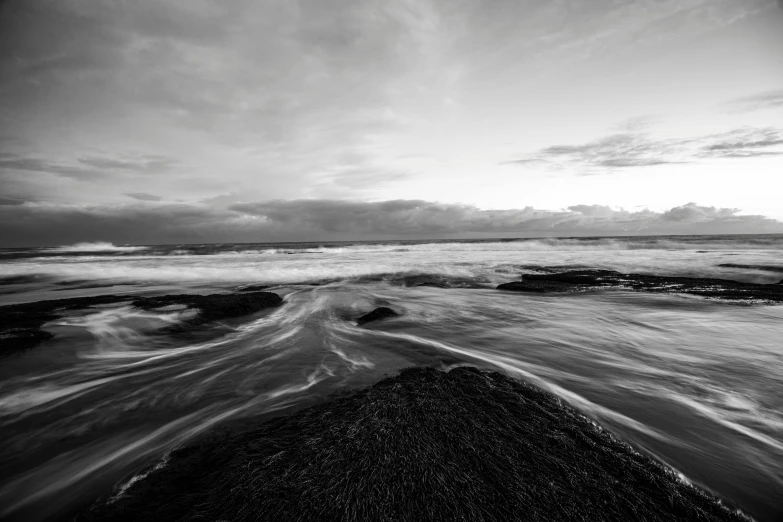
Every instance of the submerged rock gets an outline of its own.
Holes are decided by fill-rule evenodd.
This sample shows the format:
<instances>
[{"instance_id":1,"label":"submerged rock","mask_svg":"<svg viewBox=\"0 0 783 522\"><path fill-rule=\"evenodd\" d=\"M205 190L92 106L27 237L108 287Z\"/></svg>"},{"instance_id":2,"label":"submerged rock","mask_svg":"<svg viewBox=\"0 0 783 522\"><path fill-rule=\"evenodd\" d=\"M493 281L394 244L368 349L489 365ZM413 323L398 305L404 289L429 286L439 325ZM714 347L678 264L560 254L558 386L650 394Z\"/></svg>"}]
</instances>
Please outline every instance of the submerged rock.
<instances>
[{"instance_id":1,"label":"submerged rock","mask_svg":"<svg viewBox=\"0 0 783 522\"><path fill-rule=\"evenodd\" d=\"M40 329L44 324L57 318L70 311L88 308L92 306L128 301L128 297L110 295L102 296L41 301L37 302L0 306L0 356L5 356L34 347L47 340L51 339L53 335Z\"/></svg>"},{"instance_id":2,"label":"submerged rock","mask_svg":"<svg viewBox=\"0 0 783 522\"><path fill-rule=\"evenodd\" d=\"M381 281L396 285L408 287L426 287L449 288L485 288L486 283L490 281L483 277L471 277L449 276L441 274L419 273L378 273L355 278L354 281L361 283Z\"/></svg>"},{"instance_id":3,"label":"submerged rock","mask_svg":"<svg viewBox=\"0 0 783 522\"><path fill-rule=\"evenodd\" d=\"M172 305L184 305L191 309L198 309L200 313L186 322L192 325L248 315L264 309L280 305L282 301L281 297L275 293L259 291L261 292L246 292L235 294L226 294L194 295L189 294L160 296L156 297L138 298L132 304L141 309L150 310Z\"/></svg>"},{"instance_id":4,"label":"submerged rock","mask_svg":"<svg viewBox=\"0 0 783 522\"><path fill-rule=\"evenodd\" d=\"M415 286L420 287L426 287L445 288L449 288L448 284L444 282L432 281L427 281L429 282L424 282L416 284Z\"/></svg>"},{"instance_id":5,"label":"submerged rock","mask_svg":"<svg viewBox=\"0 0 783 522\"><path fill-rule=\"evenodd\" d=\"M560 292L571 292L607 288L629 289L657 293L675 293L695 295L729 301L750 301L783 302L783 289L773 285L746 283L723 279L626 274L608 270L577 270L555 273L524 275L520 281L501 284L497 288L503 290L543 293Z\"/></svg>"},{"instance_id":6,"label":"submerged rock","mask_svg":"<svg viewBox=\"0 0 783 522\"><path fill-rule=\"evenodd\" d=\"M428 368L408 369L369 388L265 423L243 432L224 433L170 453L165 465L151 469L146 477L131 484L119 498L98 502L75 519L80 521L267 520L415 520L552 521L581 520L626 521L742 521L749 520L705 492L680 480L674 472L634 449L546 392L501 374L462 367L447 373Z\"/></svg>"},{"instance_id":7,"label":"submerged rock","mask_svg":"<svg viewBox=\"0 0 783 522\"><path fill-rule=\"evenodd\" d=\"M783 266L779 265L757 265L743 264L726 263L717 265L720 267L729 268L756 270L772 272L783 272Z\"/></svg>"},{"instance_id":8,"label":"submerged rock","mask_svg":"<svg viewBox=\"0 0 783 522\"><path fill-rule=\"evenodd\" d=\"M399 316L400 314L391 309L387 307L378 307L371 312L362 316L357 319L357 324L362 325L371 322Z\"/></svg>"},{"instance_id":9,"label":"submerged rock","mask_svg":"<svg viewBox=\"0 0 783 522\"><path fill-rule=\"evenodd\" d=\"M0 338L1 342L0 357L31 348L53 337L51 333L40 330L45 323L54 320L70 311L87 310L94 306L126 302L141 309L150 310L172 305L183 305L190 309L198 309L199 313L176 327L180 330L214 321L247 315L282 303L282 298L276 294L267 292L251 292L253 293L198 295L170 295L154 297L139 297L110 295L43 301L11 305L0 306Z\"/></svg>"}]
</instances>

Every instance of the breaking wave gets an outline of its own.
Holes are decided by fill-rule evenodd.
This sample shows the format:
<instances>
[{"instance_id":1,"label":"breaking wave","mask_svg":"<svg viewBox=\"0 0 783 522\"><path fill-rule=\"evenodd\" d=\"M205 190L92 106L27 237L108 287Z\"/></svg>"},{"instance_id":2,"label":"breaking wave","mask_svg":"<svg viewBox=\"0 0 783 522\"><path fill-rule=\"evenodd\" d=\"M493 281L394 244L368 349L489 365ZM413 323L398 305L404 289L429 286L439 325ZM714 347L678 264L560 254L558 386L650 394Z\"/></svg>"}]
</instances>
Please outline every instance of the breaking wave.
<instances>
[{"instance_id":1,"label":"breaking wave","mask_svg":"<svg viewBox=\"0 0 783 522\"><path fill-rule=\"evenodd\" d=\"M73 245L56 247L46 250L50 252L77 253L84 252L134 252L148 249L144 246L117 246L109 242L81 242Z\"/></svg>"}]
</instances>

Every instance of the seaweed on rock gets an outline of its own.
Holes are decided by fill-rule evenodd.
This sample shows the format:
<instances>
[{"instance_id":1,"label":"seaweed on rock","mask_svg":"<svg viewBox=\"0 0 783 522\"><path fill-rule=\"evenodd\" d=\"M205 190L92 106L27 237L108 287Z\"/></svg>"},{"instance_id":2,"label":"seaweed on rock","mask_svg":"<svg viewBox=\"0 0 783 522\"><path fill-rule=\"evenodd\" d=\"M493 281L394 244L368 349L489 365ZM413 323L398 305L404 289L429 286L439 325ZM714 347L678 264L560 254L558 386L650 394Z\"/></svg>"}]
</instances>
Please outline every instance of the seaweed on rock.
<instances>
[{"instance_id":1,"label":"seaweed on rock","mask_svg":"<svg viewBox=\"0 0 783 522\"><path fill-rule=\"evenodd\" d=\"M166 464L130 486L120 498L95 504L76 518L80 521L271 520L302 521L417 520L534 521L570 520L723 521L748 520L709 494L679 479L674 472L628 446L548 393L501 374L462 367L447 373L428 368L408 369L369 388L287 416L273 419L245 432L224 435L172 452Z\"/></svg>"}]
</instances>

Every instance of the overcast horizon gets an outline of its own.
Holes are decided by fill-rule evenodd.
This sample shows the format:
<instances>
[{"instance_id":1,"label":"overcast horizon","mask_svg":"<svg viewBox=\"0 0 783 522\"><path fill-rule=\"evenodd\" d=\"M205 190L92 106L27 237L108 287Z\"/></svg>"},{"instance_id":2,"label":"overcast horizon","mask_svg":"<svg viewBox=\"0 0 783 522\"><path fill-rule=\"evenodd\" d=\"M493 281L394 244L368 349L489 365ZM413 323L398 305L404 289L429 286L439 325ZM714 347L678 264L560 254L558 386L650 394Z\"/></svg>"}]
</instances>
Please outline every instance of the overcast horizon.
<instances>
[{"instance_id":1,"label":"overcast horizon","mask_svg":"<svg viewBox=\"0 0 783 522\"><path fill-rule=\"evenodd\" d=\"M678 234L783 234L783 209L777 189L783 163L783 0L643 0L578 2L574 0L402 0L394 2L347 0L190 2L152 1L135 3L97 0L4 0L0 6L0 247L48 246L99 241L123 244L320 241Z\"/></svg>"}]
</instances>

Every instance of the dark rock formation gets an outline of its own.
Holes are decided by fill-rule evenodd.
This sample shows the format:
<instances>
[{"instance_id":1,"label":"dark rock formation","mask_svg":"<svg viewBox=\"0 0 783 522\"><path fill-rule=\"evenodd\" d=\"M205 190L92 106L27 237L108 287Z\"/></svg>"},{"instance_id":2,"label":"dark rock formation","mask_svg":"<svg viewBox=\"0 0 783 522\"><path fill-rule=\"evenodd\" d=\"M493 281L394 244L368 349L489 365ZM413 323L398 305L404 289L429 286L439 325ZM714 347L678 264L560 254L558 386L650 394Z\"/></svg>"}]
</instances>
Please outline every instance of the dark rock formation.
<instances>
[{"instance_id":1,"label":"dark rock formation","mask_svg":"<svg viewBox=\"0 0 783 522\"><path fill-rule=\"evenodd\" d=\"M444 282L430 281L426 282L424 282L416 284L415 286L420 287L426 287L445 288L449 288L448 284Z\"/></svg>"},{"instance_id":2,"label":"dark rock formation","mask_svg":"<svg viewBox=\"0 0 783 522\"><path fill-rule=\"evenodd\" d=\"M501 284L496 288L503 290L540 293L563 292L575 291L572 285L555 281L542 281L530 280L528 276L523 276L524 280Z\"/></svg>"},{"instance_id":3,"label":"dark rock formation","mask_svg":"<svg viewBox=\"0 0 783 522\"><path fill-rule=\"evenodd\" d=\"M0 338L2 345L0 356L6 355L30 348L54 336L40 329L45 323L56 319L69 311L84 310L96 305L117 304L123 302L147 310L173 305L183 305L191 309L198 309L199 313L178 327L181 329L213 321L246 315L281 304L282 300L277 294L266 292L253 293L198 295L171 295L155 297L137 297L110 295L53 300L2 306L0 308Z\"/></svg>"},{"instance_id":4,"label":"dark rock formation","mask_svg":"<svg viewBox=\"0 0 783 522\"><path fill-rule=\"evenodd\" d=\"M546 266L526 264L524 265L515 265L515 268L521 270L537 272L542 273L553 273L562 272L570 270L575 270L588 269L589 267L582 265L564 265Z\"/></svg>"},{"instance_id":5,"label":"dark rock formation","mask_svg":"<svg viewBox=\"0 0 783 522\"><path fill-rule=\"evenodd\" d=\"M0 356L8 355L23 350L31 348L53 337L50 333L40 330L42 325L61 316L63 312L88 308L92 306L119 302L130 298L120 296L111 295L103 296L53 300L2 306L0 310L0 338L2 342L0 352Z\"/></svg>"},{"instance_id":6,"label":"dark rock formation","mask_svg":"<svg viewBox=\"0 0 783 522\"><path fill-rule=\"evenodd\" d=\"M282 303L282 298L276 294L268 292L249 292L236 294L212 294L204 296L187 294L140 298L134 300L133 305L141 309L150 310L172 305L184 305L191 309L198 309L200 313L187 322L192 325L248 315L264 309L276 306Z\"/></svg>"},{"instance_id":7,"label":"dark rock formation","mask_svg":"<svg viewBox=\"0 0 783 522\"><path fill-rule=\"evenodd\" d=\"M270 287L267 285L246 285L248 286L244 286L237 288L237 291L242 292L249 292L262 291L267 289Z\"/></svg>"},{"instance_id":8,"label":"dark rock formation","mask_svg":"<svg viewBox=\"0 0 783 522\"><path fill-rule=\"evenodd\" d=\"M629 289L648 292L689 294L730 301L748 301L783 302L783 289L776 285L754 284L721 279L625 274L607 270L579 270L557 273L524 275L522 280L498 285L498 289L505 290L542 293L559 292L569 292L608 288Z\"/></svg>"},{"instance_id":9,"label":"dark rock formation","mask_svg":"<svg viewBox=\"0 0 783 522\"><path fill-rule=\"evenodd\" d=\"M726 263L718 265L719 267L732 268L753 270L757 270L773 272L783 272L783 266L777 265L754 265L740 264Z\"/></svg>"},{"instance_id":10,"label":"dark rock formation","mask_svg":"<svg viewBox=\"0 0 783 522\"><path fill-rule=\"evenodd\" d=\"M383 273L357 277L353 280L360 283L382 281L387 282L390 284L408 287L426 287L449 288L485 288L489 280L482 277L470 277L448 276L440 274L422 273Z\"/></svg>"},{"instance_id":11,"label":"dark rock formation","mask_svg":"<svg viewBox=\"0 0 783 522\"><path fill-rule=\"evenodd\" d=\"M269 520L378 521L408 520L553 521L582 520L621 521L744 521L748 520L707 493L680 480L674 472L622 442L548 393L495 372L489 373L472 368L457 368L448 373L426 368L406 370L371 387L237 433L225 433L172 452L166 464L130 486L122 496L112 502L99 502L75 518L79 521Z\"/></svg>"},{"instance_id":12,"label":"dark rock formation","mask_svg":"<svg viewBox=\"0 0 783 522\"><path fill-rule=\"evenodd\" d=\"M380 307L375 309L371 312L362 316L357 319L357 324L362 325L371 322L399 316L400 314L391 309L387 307Z\"/></svg>"}]
</instances>

